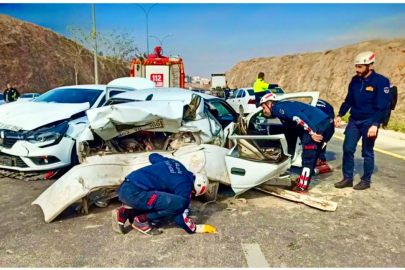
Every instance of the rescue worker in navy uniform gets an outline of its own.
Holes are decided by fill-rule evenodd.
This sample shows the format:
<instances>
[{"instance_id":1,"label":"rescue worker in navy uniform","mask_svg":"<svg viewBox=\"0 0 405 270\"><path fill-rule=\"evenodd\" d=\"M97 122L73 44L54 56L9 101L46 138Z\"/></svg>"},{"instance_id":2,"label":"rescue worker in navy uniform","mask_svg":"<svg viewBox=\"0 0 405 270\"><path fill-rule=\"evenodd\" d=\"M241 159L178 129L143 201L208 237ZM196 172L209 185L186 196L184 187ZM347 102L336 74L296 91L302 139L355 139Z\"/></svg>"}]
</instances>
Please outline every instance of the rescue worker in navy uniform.
<instances>
[{"instance_id":1,"label":"rescue worker in navy uniform","mask_svg":"<svg viewBox=\"0 0 405 270\"><path fill-rule=\"evenodd\" d=\"M297 179L296 186L293 187L293 191L304 193L308 192L311 179L314 173L315 166L324 142L328 142L332 136L330 133L330 118L318 108L301 102L293 101L277 101L276 96L272 93L268 93L262 97L260 104L262 106L264 115L276 117L287 124L295 123L303 128L302 139L303 150L302 157L302 171L300 177Z\"/></svg>"},{"instance_id":2,"label":"rescue worker in navy uniform","mask_svg":"<svg viewBox=\"0 0 405 270\"><path fill-rule=\"evenodd\" d=\"M398 92L397 94L397 87L395 86L396 85L390 84L390 108L387 113L382 123L382 127L385 129L387 128L389 120L391 115L391 111L396 109L395 108L397 103Z\"/></svg>"},{"instance_id":3,"label":"rescue worker in navy uniform","mask_svg":"<svg viewBox=\"0 0 405 270\"><path fill-rule=\"evenodd\" d=\"M189 205L191 196L194 191L196 196L203 195L207 189L208 181L207 177L199 173L194 174L189 171L178 161L164 157L155 153L149 156L150 165L130 173L118 189L118 195L120 200L126 205L118 208L112 211L112 222L113 230L119 233L123 233L125 223L127 219L132 223L132 227L142 233L152 235L160 234L162 231L158 229L153 225L160 222L167 218L174 217L176 223L189 233L212 233L217 230L213 227L205 224L195 225L189 217Z\"/></svg>"},{"instance_id":4,"label":"rescue worker in navy uniform","mask_svg":"<svg viewBox=\"0 0 405 270\"><path fill-rule=\"evenodd\" d=\"M4 89L3 95L4 101L7 103L13 102L17 100L20 96L20 95L16 88L13 88L10 83L7 83L7 87L5 91Z\"/></svg>"},{"instance_id":5,"label":"rescue worker in navy uniform","mask_svg":"<svg viewBox=\"0 0 405 270\"><path fill-rule=\"evenodd\" d=\"M330 123L330 131L328 131L332 134L331 137L332 137L335 131L334 120L335 116L334 109L329 103L323 100L319 99L318 100L316 106L318 108L323 111L326 115L328 115ZM319 157L317 161L317 166L326 165L328 165L326 158L326 144L321 150Z\"/></svg>"},{"instance_id":6,"label":"rescue worker in navy uniform","mask_svg":"<svg viewBox=\"0 0 405 270\"><path fill-rule=\"evenodd\" d=\"M374 152L373 150L379 127L390 108L390 84L387 78L375 72L372 67L375 61L375 56L372 52L369 51L358 54L354 62L356 69L357 75L353 77L349 85L348 93L335 120L335 126L340 127L342 117L350 110L350 115L349 122L345 131L345 138L343 146L343 163L342 167L343 175L343 180L335 184L335 188L353 187L354 161L354 155L358 141L362 137L362 156L364 160L364 173L359 183L353 188L356 190L362 190L370 188L371 178L374 168Z\"/></svg>"},{"instance_id":7,"label":"rescue worker in navy uniform","mask_svg":"<svg viewBox=\"0 0 405 270\"><path fill-rule=\"evenodd\" d=\"M255 96L255 101L256 107L259 107L260 105L261 98L265 95L269 86L269 84L264 81L264 76L265 76L263 72L261 72L258 74L258 78L255 82L253 86L253 88Z\"/></svg>"}]
</instances>

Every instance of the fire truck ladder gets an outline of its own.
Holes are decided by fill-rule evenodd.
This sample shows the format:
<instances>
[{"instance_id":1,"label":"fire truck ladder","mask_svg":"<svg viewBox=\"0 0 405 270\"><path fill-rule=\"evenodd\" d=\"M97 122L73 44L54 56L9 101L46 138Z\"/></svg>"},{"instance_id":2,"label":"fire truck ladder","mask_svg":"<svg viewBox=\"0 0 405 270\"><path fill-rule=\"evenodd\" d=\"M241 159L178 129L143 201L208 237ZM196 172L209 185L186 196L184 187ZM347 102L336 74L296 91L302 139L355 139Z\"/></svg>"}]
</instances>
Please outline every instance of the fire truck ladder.
<instances>
[{"instance_id":1,"label":"fire truck ladder","mask_svg":"<svg viewBox=\"0 0 405 270\"><path fill-rule=\"evenodd\" d=\"M170 82L171 87L180 87L180 74L179 65L172 65L171 68L171 77L170 75L171 84Z\"/></svg>"}]
</instances>

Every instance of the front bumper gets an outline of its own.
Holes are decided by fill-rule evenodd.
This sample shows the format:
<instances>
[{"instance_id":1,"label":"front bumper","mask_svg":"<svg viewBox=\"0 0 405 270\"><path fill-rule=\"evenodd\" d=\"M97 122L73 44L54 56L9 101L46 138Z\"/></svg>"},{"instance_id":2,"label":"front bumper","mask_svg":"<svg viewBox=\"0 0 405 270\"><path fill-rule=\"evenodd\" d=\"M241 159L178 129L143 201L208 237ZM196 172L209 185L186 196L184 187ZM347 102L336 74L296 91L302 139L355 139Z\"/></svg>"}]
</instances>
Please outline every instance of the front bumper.
<instances>
[{"instance_id":1,"label":"front bumper","mask_svg":"<svg viewBox=\"0 0 405 270\"><path fill-rule=\"evenodd\" d=\"M4 146L0 146L0 168L19 171L48 171L65 167L71 164L71 154L75 141L69 137L63 137L61 141L57 144L52 146L42 148L39 146L49 145L51 142L33 144L27 141L16 141L15 143L5 144ZM38 157L43 157L48 156L50 161L47 165L42 162L38 162Z\"/></svg>"}]
</instances>

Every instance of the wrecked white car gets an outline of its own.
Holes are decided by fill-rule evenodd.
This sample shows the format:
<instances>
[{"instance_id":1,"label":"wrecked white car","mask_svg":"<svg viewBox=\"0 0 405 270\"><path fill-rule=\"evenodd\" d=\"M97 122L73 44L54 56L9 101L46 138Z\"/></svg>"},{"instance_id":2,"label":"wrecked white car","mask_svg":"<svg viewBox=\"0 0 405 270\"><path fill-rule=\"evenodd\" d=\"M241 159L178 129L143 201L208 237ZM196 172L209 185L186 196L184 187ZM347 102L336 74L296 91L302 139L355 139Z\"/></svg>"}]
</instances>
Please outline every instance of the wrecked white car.
<instances>
[{"instance_id":1,"label":"wrecked white car","mask_svg":"<svg viewBox=\"0 0 405 270\"><path fill-rule=\"evenodd\" d=\"M14 173L19 177L24 177L22 172L29 172L30 177L39 177L43 179L45 175L51 176L59 169L71 165L78 164L75 143L78 136L88 124L86 113L87 109L101 107L110 97L123 92L153 87L155 83L143 78L122 78L113 81L106 85L80 85L60 87L47 92L31 102L14 102L0 107L0 168L8 170L1 170L2 174L11 177Z\"/></svg>"},{"instance_id":2,"label":"wrecked white car","mask_svg":"<svg viewBox=\"0 0 405 270\"><path fill-rule=\"evenodd\" d=\"M58 180L39 197L33 204L39 205L44 212L46 222L50 222L67 207L78 200L82 200L86 213L90 204L94 204L101 207L106 206L111 198L116 197L115 190L131 171L150 165L148 157L151 153L156 152L168 157L179 160L189 171L204 173L209 179L211 184L207 195L208 199L216 196L218 182L230 186L237 196L266 182L275 185L290 186L290 182L278 178L300 159L302 151L300 141L292 127L285 127L278 122L261 117L261 107L244 119L240 117L237 122L232 122L226 127L231 131L226 137L230 142L230 149L224 148L225 143L221 145L213 145L195 142L186 145L182 145L176 150L169 151L165 149L153 150L151 152L141 153L87 155L82 157L83 164L76 166ZM183 113L184 101L139 101L88 111L90 123L98 124L88 129L87 136L94 138L94 133L104 137L103 142L122 134L118 127L122 124L128 125L135 117L141 122L132 122L134 126L146 126L145 130L156 130L166 128L168 132L175 132L176 127L187 128L181 125ZM282 99L309 98L312 105L316 104L319 93L312 93L285 94ZM161 105L167 114L157 112L157 107L147 105ZM162 124L157 127L148 125L161 118ZM120 114L126 110L134 112L134 114ZM198 137L201 131L194 123ZM189 103L189 108L198 103L194 102ZM145 99L149 94L144 90ZM102 112L109 117L101 117ZM81 141L86 143L90 141Z\"/></svg>"},{"instance_id":3,"label":"wrecked white car","mask_svg":"<svg viewBox=\"0 0 405 270\"><path fill-rule=\"evenodd\" d=\"M88 111L89 125L78 138L77 151L80 163L86 157L97 154L114 153L132 153L159 150L173 150L192 143L207 143L225 147L232 125L237 119L237 114L224 100L203 94L197 94L193 92L178 88L154 88L140 91L118 94L106 102L106 106Z\"/></svg>"}]
</instances>

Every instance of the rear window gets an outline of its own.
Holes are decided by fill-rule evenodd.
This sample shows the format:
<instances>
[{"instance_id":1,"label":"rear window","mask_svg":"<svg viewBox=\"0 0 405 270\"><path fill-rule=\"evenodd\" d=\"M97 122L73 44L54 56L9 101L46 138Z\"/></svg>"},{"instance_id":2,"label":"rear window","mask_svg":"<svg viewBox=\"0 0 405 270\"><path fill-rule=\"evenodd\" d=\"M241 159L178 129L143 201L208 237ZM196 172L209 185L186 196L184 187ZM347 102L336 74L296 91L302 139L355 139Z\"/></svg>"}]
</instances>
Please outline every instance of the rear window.
<instances>
[{"instance_id":1,"label":"rear window","mask_svg":"<svg viewBox=\"0 0 405 270\"><path fill-rule=\"evenodd\" d=\"M280 88L271 88L273 89L269 89L272 93L277 94L284 94L285 92Z\"/></svg>"},{"instance_id":2,"label":"rear window","mask_svg":"<svg viewBox=\"0 0 405 270\"><path fill-rule=\"evenodd\" d=\"M249 89L247 90L250 96L254 96L255 94L254 95L254 90L253 89Z\"/></svg>"}]
</instances>

